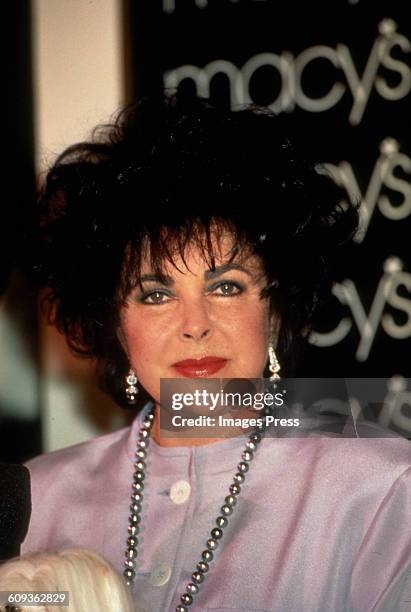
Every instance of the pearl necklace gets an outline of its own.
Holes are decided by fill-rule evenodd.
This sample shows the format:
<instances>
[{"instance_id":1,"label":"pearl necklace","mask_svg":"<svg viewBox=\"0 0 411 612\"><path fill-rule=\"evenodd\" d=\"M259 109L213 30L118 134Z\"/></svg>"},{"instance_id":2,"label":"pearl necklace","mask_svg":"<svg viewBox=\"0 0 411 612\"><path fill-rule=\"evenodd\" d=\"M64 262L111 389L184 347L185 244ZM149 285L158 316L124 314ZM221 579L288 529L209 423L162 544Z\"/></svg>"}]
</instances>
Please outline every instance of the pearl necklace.
<instances>
[{"instance_id":1,"label":"pearl necklace","mask_svg":"<svg viewBox=\"0 0 411 612\"><path fill-rule=\"evenodd\" d=\"M197 564L196 569L192 574L192 581L187 585L186 590L180 597L181 604L176 607L176 612L187 612L206 576L214 557L214 552L223 536L223 531L228 523L228 517L232 514L249 468L249 463L254 459L254 453L262 439L262 434L267 428L266 424L256 427L249 436L241 455L241 460L237 467L237 471L233 478L233 482L229 487L229 493L226 497L215 522L217 526L210 530L210 536L206 542L206 548L202 551L200 560ZM141 516L147 452L151 431L155 417L154 407L145 418L139 432L136 448L132 489L127 542L124 576L127 585L131 585L136 575L135 570L136 565L139 527ZM265 417L272 412L266 408L261 411Z\"/></svg>"}]
</instances>

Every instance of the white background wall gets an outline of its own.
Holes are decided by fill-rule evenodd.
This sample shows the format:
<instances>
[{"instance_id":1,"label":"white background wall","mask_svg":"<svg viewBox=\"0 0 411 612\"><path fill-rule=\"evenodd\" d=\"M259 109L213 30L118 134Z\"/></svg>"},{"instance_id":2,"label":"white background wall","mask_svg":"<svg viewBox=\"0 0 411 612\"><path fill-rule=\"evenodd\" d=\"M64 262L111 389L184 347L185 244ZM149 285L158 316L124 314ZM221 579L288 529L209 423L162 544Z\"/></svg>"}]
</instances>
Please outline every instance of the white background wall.
<instances>
[{"instance_id":1,"label":"white background wall","mask_svg":"<svg viewBox=\"0 0 411 612\"><path fill-rule=\"evenodd\" d=\"M94 125L107 121L123 102L124 82L121 13L121 0L32 0L33 26L33 65L36 162L40 174L66 146L87 137ZM42 419L44 426L44 450L52 450L90 437L121 424L121 411L107 410L107 399L94 391L91 365L70 355L61 336L49 327L43 326L41 336L42 372L41 399ZM96 414L101 403L102 413ZM94 407L90 407L91 396Z\"/></svg>"}]
</instances>

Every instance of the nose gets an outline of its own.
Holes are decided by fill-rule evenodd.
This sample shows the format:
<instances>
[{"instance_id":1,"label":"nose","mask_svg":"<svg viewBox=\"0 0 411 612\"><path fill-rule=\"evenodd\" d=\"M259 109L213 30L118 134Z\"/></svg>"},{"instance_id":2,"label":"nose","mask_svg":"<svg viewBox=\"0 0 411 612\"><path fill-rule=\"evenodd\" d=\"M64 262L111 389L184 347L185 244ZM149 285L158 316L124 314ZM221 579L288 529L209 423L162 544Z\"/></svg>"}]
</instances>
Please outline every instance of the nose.
<instances>
[{"instance_id":1,"label":"nose","mask_svg":"<svg viewBox=\"0 0 411 612\"><path fill-rule=\"evenodd\" d=\"M193 340L197 342L211 336L212 332L212 324L208 314L206 305L202 299L196 299L182 304L182 316L180 333L180 337L184 340Z\"/></svg>"}]
</instances>

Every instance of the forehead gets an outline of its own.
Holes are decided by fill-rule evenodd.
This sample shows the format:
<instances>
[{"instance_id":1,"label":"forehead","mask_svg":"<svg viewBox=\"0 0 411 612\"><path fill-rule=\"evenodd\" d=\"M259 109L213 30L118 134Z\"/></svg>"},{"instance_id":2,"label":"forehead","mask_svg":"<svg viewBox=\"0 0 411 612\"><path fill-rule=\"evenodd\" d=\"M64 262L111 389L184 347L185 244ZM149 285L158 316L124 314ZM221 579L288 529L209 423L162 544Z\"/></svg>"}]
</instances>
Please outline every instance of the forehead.
<instances>
[{"instance_id":1,"label":"forehead","mask_svg":"<svg viewBox=\"0 0 411 612\"><path fill-rule=\"evenodd\" d=\"M257 274L263 272L263 263L261 258L253 252L251 245L239 244L232 233L225 231L219 235L212 231L208 241L206 236L201 236L191 240L187 240L182 244L172 240L166 253L163 252L161 258L156 257L152 251L150 243L147 241L142 252L140 271L141 276L150 272L155 272L170 276L179 274L195 273L202 270L212 270L224 264L233 263L246 268L249 272Z\"/></svg>"}]
</instances>

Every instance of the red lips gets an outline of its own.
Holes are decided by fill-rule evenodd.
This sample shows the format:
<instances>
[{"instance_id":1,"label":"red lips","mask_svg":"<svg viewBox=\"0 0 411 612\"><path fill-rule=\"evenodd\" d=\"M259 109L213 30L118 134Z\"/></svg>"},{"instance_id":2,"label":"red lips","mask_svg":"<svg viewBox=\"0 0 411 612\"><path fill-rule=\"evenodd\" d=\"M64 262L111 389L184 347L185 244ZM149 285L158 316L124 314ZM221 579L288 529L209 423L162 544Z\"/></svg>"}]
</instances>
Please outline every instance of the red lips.
<instances>
[{"instance_id":1,"label":"red lips","mask_svg":"<svg viewBox=\"0 0 411 612\"><path fill-rule=\"evenodd\" d=\"M179 373L181 375L185 377L190 377L197 378L210 376L224 367L227 363L227 359L214 356L209 356L201 359L189 359L180 361L173 364L173 366Z\"/></svg>"}]
</instances>

